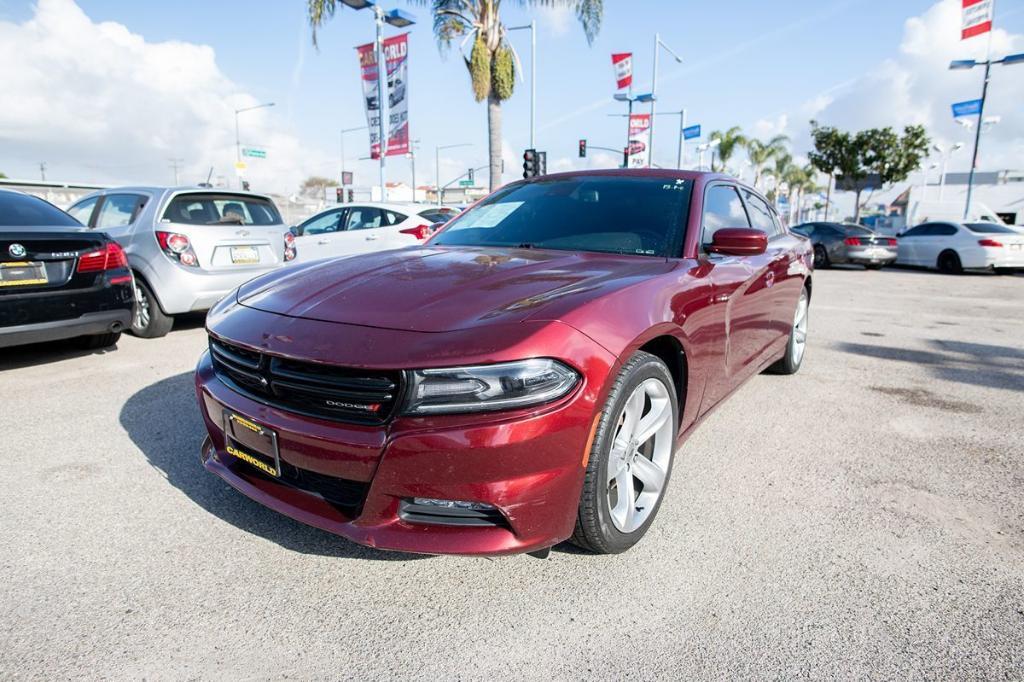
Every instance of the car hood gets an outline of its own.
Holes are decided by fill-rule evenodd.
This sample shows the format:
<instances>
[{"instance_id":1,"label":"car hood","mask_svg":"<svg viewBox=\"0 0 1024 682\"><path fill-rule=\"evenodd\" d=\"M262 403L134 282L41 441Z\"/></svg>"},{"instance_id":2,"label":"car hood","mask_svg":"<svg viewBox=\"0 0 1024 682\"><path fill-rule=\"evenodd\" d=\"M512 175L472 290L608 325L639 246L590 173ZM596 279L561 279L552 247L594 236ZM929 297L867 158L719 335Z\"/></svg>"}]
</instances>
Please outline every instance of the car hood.
<instances>
[{"instance_id":1,"label":"car hood","mask_svg":"<svg viewBox=\"0 0 1024 682\"><path fill-rule=\"evenodd\" d=\"M439 332L471 328L479 325L541 319L558 303L560 310L578 305L667 269L667 260L644 257L542 250L453 247L415 247L348 258L313 262L308 265L286 268L253 280L238 290L238 302L247 307L298 318L410 331Z\"/></svg>"}]
</instances>

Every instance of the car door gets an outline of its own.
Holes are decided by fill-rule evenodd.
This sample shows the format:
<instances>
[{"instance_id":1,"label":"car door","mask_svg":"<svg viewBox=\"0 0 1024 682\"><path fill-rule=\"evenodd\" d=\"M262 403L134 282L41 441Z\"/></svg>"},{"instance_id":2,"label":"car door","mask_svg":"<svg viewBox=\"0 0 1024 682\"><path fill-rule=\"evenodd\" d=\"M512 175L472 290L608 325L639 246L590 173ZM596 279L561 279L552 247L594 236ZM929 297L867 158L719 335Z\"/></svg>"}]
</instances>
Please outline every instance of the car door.
<instances>
[{"instance_id":1,"label":"car door","mask_svg":"<svg viewBox=\"0 0 1024 682\"><path fill-rule=\"evenodd\" d=\"M298 226L298 234L295 239L295 243L297 251L297 262L301 262L331 257L339 255L343 246L335 243L343 229L347 208L337 208L316 215L305 221Z\"/></svg>"},{"instance_id":2,"label":"car door","mask_svg":"<svg viewBox=\"0 0 1024 682\"><path fill-rule=\"evenodd\" d=\"M717 366L721 381L709 380L705 389L701 409L703 414L737 386L752 370L748 369L758 346L758 327L765 321L758 308L764 303L752 289L759 275L764 273L768 257L746 257L710 253L708 249L717 230L725 228L750 228L751 224L737 187L730 183L712 183L705 189L701 222L701 259L711 282L710 307L714 326L718 326L720 342L710 351L713 356L709 359L713 366Z\"/></svg>"},{"instance_id":3,"label":"car door","mask_svg":"<svg viewBox=\"0 0 1024 682\"><path fill-rule=\"evenodd\" d=\"M929 224L924 224L912 228L898 236L897 243L897 260L900 264L909 265L919 265L918 246L919 241L923 239Z\"/></svg>"},{"instance_id":4,"label":"car door","mask_svg":"<svg viewBox=\"0 0 1024 682\"><path fill-rule=\"evenodd\" d=\"M389 226L385 210L372 206L351 206L347 215L344 230L339 236L344 242L345 253L351 255L374 252L383 248L390 248L386 245L388 235L386 230Z\"/></svg>"},{"instance_id":5,"label":"car door","mask_svg":"<svg viewBox=\"0 0 1024 682\"><path fill-rule=\"evenodd\" d=\"M92 228L105 232L124 247L129 240L135 219L145 204L147 197L136 193L114 193L105 195L101 198L92 221Z\"/></svg>"},{"instance_id":6,"label":"car door","mask_svg":"<svg viewBox=\"0 0 1024 682\"><path fill-rule=\"evenodd\" d=\"M766 201L745 188L742 192L752 226L766 233L768 240L766 252L762 257L750 257L754 263L763 263L763 274L754 274L757 279L751 292L762 300L757 312L760 320L754 349L752 350L753 360L759 363L765 359L764 355L784 337L788 337L792 322L792 313L800 291L799 285L794 289L795 280L790 268L790 257L794 256L793 239L782 227L778 217Z\"/></svg>"},{"instance_id":7,"label":"car door","mask_svg":"<svg viewBox=\"0 0 1024 682\"><path fill-rule=\"evenodd\" d=\"M101 197L97 195L82 200L74 204L68 208L67 212L84 226L90 226L94 210Z\"/></svg>"}]
</instances>

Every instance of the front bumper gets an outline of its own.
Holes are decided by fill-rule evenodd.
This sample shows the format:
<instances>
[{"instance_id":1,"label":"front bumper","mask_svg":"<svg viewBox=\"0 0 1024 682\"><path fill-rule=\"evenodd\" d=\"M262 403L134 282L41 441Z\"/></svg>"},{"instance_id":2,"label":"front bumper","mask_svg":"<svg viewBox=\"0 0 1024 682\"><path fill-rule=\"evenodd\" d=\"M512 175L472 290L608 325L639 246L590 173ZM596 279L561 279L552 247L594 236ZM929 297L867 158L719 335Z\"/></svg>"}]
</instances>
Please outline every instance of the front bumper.
<instances>
[{"instance_id":1,"label":"front bumper","mask_svg":"<svg viewBox=\"0 0 1024 682\"><path fill-rule=\"evenodd\" d=\"M204 467L250 498L289 517L374 548L428 554L499 555L526 552L548 547L568 538L573 530L586 461L585 451L596 416L595 393L585 381L570 394L550 405L514 413L397 418L385 427L354 425L296 415L249 399L219 382L207 352L196 369L196 390L209 434L201 449ZM240 415L276 432L282 465L356 493L360 499L342 502L311 487L275 479L227 453L222 423L224 410ZM402 513L402 506L415 497L475 502L493 505L500 514L496 523L421 523Z\"/></svg>"}]
</instances>

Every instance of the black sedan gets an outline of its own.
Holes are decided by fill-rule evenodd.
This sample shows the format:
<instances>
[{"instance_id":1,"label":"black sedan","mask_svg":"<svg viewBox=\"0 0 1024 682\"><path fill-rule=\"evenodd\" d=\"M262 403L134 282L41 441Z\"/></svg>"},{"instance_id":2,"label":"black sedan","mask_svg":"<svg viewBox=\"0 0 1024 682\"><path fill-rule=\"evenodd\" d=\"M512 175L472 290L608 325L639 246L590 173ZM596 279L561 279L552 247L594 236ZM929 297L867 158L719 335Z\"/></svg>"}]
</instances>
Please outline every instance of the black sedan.
<instances>
[{"instance_id":1,"label":"black sedan","mask_svg":"<svg viewBox=\"0 0 1024 682\"><path fill-rule=\"evenodd\" d=\"M122 248L102 232L90 231L66 213L39 198L9 190L0 190L0 348L53 340L81 337L81 344L87 348L100 348L114 345L131 322L134 300L133 276Z\"/></svg>"},{"instance_id":2,"label":"black sedan","mask_svg":"<svg viewBox=\"0 0 1024 682\"><path fill-rule=\"evenodd\" d=\"M896 261L898 250L897 239L880 235L860 225L844 223L814 222L792 227L791 231L810 238L814 248L814 267L820 269L829 267L834 264L847 263L860 264L869 269L878 269Z\"/></svg>"}]
</instances>

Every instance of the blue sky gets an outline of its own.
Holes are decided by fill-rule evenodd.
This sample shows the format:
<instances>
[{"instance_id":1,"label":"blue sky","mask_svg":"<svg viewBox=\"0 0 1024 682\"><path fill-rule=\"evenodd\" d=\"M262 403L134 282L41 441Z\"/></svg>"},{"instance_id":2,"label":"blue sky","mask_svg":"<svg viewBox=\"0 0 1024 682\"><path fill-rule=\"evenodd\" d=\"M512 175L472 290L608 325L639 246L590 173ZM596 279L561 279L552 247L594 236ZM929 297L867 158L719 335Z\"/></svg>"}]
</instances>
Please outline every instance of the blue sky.
<instances>
[{"instance_id":1,"label":"blue sky","mask_svg":"<svg viewBox=\"0 0 1024 682\"><path fill-rule=\"evenodd\" d=\"M780 131L792 135L796 155L804 152L807 117L830 112L820 105L899 56L908 18L925 15L936 3L930 0L830 0L787 2L606 1L604 27L591 47L571 14L547 10L527 11L508 0L503 11L508 25L538 19L538 148L549 151L549 166L578 166L576 141L583 136L595 145L622 146L625 126L621 118L607 116L624 110L610 99L614 89L609 53L632 50L640 89L650 80L654 32L684 58L681 66L663 52L659 89L659 112L687 108L690 123L702 123L705 132L734 125L765 135ZM311 46L304 1L180 1L169 3L80 0L76 3L92 23L117 22L148 45L186 43L209 46L224 82L224 93L203 93L204 97L222 97L231 109L236 101L276 101L275 109L242 117L243 141L269 147L261 182L293 184L300 174L335 174L338 169L338 129L365 124L354 46L372 39L371 14L343 9L320 34L320 51ZM444 60L432 36L428 6L395 3L419 17L410 35L410 115L412 138L421 140L417 184L433 180L434 145L472 141L474 147L447 152L442 176L469 165L480 166L486 162L486 117L484 105L472 101L467 75L456 48ZM89 181L169 181L165 158L147 164L142 153L121 164L108 146L89 163L62 155L59 146L14 144L0 166L10 176L35 177L40 154L44 154L52 173ZM234 122L230 113L202 124L217 127L217 155L199 154L188 144L160 147L156 154L183 156L188 170L214 163L218 173L230 173ZM513 160L528 143L529 83L523 81L505 107L503 136ZM1024 0L998 0L996 25L1013 34L1024 34ZM35 3L0 0L0 25L14 31L34 18ZM676 118L658 117L656 161L670 165L674 160ZM366 184L375 179L374 165L355 161L369 145L363 132L346 137L351 167ZM871 90L854 90L851 96L866 108L887 108L886 100L872 101ZM408 160L393 158L391 179L409 181ZM522 59L529 60L527 33L513 39ZM962 80L963 100L977 95L973 80ZM935 77L947 78L944 63L935 63ZM0 142L10 143L0 119ZM60 85L36 82L41 91ZM71 0L52 0L57 9ZM509 180L519 169L507 168Z\"/></svg>"}]
</instances>

